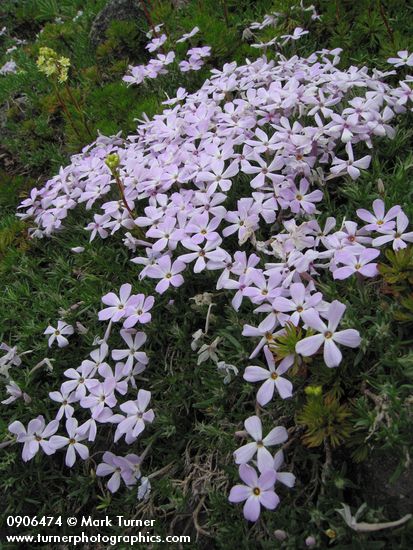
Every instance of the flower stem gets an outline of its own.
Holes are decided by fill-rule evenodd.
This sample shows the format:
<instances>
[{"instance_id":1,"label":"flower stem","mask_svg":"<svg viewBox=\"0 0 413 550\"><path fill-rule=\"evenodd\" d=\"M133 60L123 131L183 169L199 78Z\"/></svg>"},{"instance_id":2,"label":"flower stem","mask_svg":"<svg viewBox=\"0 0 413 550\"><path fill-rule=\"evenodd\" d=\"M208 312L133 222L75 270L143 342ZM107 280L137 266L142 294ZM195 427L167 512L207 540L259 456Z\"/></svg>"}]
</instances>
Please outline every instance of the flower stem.
<instances>
[{"instance_id":1,"label":"flower stem","mask_svg":"<svg viewBox=\"0 0 413 550\"><path fill-rule=\"evenodd\" d=\"M134 218L134 214L127 202L124 191L124 187L122 182L117 171L113 172L115 179L117 185L123 202L125 206L132 218Z\"/></svg>"},{"instance_id":2,"label":"flower stem","mask_svg":"<svg viewBox=\"0 0 413 550\"><path fill-rule=\"evenodd\" d=\"M74 106L82 118L84 126L88 133L90 138L93 139L93 135L88 124L86 116L74 95L73 95L69 85L68 86L67 81L65 84L67 92Z\"/></svg>"},{"instance_id":3,"label":"flower stem","mask_svg":"<svg viewBox=\"0 0 413 550\"><path fill-rule=\"evenodd\" d=\"M61 106L69 121L75 133L81 142L83 142L82 136L80 134L74 123L74 121L56 85L55 84L55 89L57 97Z\"/></svg>"}]
</instances>

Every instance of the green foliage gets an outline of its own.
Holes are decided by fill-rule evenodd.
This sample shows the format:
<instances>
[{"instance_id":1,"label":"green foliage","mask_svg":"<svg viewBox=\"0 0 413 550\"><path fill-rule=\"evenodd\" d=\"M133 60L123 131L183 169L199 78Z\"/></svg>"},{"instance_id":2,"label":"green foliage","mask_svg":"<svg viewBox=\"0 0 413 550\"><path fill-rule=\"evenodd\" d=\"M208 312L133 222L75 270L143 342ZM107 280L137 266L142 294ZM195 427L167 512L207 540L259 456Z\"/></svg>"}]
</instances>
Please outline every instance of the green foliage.
<instances>
[{"instance_id":1,"label":"green foliage","mask_svg":"<svg viewBox=\"0 0 413 550\"><path fill-rule=\"evenodd\" d=\"M8 216L1 219L0 232L0 258L7 250L13 243L17 247L22 247L25 241L23 235L22 235L25 224L17 219L13 216Z\"/></svg>"},{"instance_id":2,"label":"green foliage","mask_svg":"<svg viewBox=\"0 0 413 550\"><path fill-rule=\"evenodd\" d=\"M397 293L409 290L413 284L413 248L412 246L396 251L390 250L386 250L385 255L389 264L379 263L378 268L384 280L389 286L392 292Z\"/></svg>"},{"instance_id":3,"label":"green foliage","mask_svg":"<svg viewBox=\"0 0 413 550\"><path fill-rule=\"evenodd\" d=\"M274 344L270 345L270 349L275 353L277 359L283 359L291 354L295 354L295 349L296 345L299 341L303 339L302 331L301 327L296 327L293 323L289 322L285 325L285 329L284 333L280 335L275 338Z\"/></svg>"},{"instance_id":4,"label":"green foliage","mask_svg":"<svg viewBox=\"0 0 413 550\"><path fill-rule=\"evenodd\" d=\"M335 398L324 397L322 387L309 386L306 391L307 395L307 401L302 410L298 412L297 419L298 424L306 427L306 431L303 437L304 444L311 448L319 446L327 441L334 448L341 444L349 438L351 431L351 425L349 418L351 414L349 408L346 404L342 404Z\"/></svg>"},{"instance_id":5,"label":"green foliage","mask_svg":"<svg viewBox=\"0 0 413 550\"><path fill-rule=\"evenodd\" d=\"M348 497L356 507L364 502L363 486L357 487L358 463L378 451L396 453L402 469L411 454L413 359L411 352L413 256L412 247L396 253L388 251L380 266L381 277L362 286L354 279L342 283L320 276L320 288L329 301L337 298L348 304L343 327L356 327L364 337L359 350L347 350L339 369L327 369L318 355L294 367L294 398L274 401L261 413L266 426L285 423L291 432L291 445L285 449L287 464L293 463L298 485L291 491L280 489L282 504L276 512L264 511L262 522L250 526L227 500L228 488L237 479L231 456L238 443L231 434L241 429L246 412L254 409L256 388L242 380L242 369L249 364L250 344L241 334L243 325L251 322L251 311L242 308L237 315L220 293L215 294L208 337L221 337L219 357L241 370L227 385L213 363L196 364L196 354L190 348L190 335L205 325L206 306L197 307L187 298L211 289L211 274L188 281L185 291L158 300L153 312L156 323L148 327L151 390L156 407L156 424L142 439L142 445L153 445L144 466L148 473L170 467L152 482L153 491L147 504L138 504L135 490L109 494L95 474L99 456L69 471L63 465L62 455L42 457L23 465L16 445L2 449L0 488L5 504L0 514L65 514L141 516L146 513L157 520L157 534L188 532L196 536L193 519L201 498L205 499L195 519L210 536L200 533L196 548L302 548L306 536L315 535L319 548L408 548L412 527L359 535L345 527L335 510ZM129 64L145 62L143 23L113 22L102 45L95 51L89 44L90 24L106 0L4 0L1 7L0 26L6 25L11 35L29 40L14 55L19 73L0 78L1 161L8 172L0 171L0 284L2 288L0 340L30 352L14 375L21 388L36 397L30 405L16 402L0 412L0 441L7 439L7 423L18 418L25 422L37 414L51 414L48 393L60 385L64 369L79 365L91 350L94 337L103 331L96 317L102 295L132 280L135 292L152 293L152 285L139 281L127 253L116 237L89 245L83 228L87 217L78 212L66 221L71 230L41 241L27 239L27 226L14 217L16 206L33 185L41 185L90 140L66 90L61 92L81 136L76 135L50 81L38 71L35 63L40 47L47 46L71 60L70 88L94 133L134 132L137 118L160 112L166 94L172 95L180 85L195 91L209 74L207 69L185 76L172 69L168 75L142 86L127 88L120 80ZM310 35L294 46L302 56L324 47L343 47L343 65L362 64L388 69L384 61L399 49L413 49L410 25L412 10L409 2L322 0L316 3L323 20L311 23ZM282 12L279 26L266 29L262 39L288 33L296 26L304 26L300 10L290 10L297 0L188 1L177 11L169 1L148 2L154 22L164 22L168 35L167 49L175 49L174 40L197 25L202 31L191 40L191 45L211 44L213 66L260 55L242 35L246 26L272 11ZM374 149L372 167L355 183L348 178L329 185L327 214L338 219L355 219L356 208L367 208L380 195L388 205L399 204L412 216L412 113L402 118L394 140L385 140ZM74 335L72 347L50 351L42 331L59 317L86 325L88 333ZM302 330L289 325L270 347L280 360L295 351L296 342L303 338ZM324 456L329 445L333 450L329 484L321 484ZM368 510L366 521L384 521L397 513L388 509ZM54 359L52 373L42 369L28 374L39 361L48 356ZM273 538L274 529L286 529L289 538L282 545ZM0 39L1 53L13 44L9 36ZM84 254L73 255L68 250L81 244L86 247ZM85 13L76 21L72 21L80 8ZM176 45L177 54L185 52L185 45ZM315 391L304 395L304 383ZM0 400L6 397L1 385Z\"/></svg>"}]
</instances>

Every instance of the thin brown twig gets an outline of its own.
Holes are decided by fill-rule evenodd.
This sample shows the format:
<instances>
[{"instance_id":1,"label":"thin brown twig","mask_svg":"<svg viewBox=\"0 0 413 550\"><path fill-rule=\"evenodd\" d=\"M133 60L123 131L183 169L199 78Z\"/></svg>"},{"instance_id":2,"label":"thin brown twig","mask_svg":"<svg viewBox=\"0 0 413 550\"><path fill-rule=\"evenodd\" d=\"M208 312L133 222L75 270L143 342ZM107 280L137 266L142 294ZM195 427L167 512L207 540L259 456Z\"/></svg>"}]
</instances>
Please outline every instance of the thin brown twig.
<instances>
[{"instance_id":1,"label":"thin brown twig","mask_svg":"<svg viewBox=\"0 0 413 550\"><path fill-rule=\"evenodd\" d=\"M140 0L139 3L142 8L143 11L148 24L150 27L156 38L157 37L158 37L152 18L148 9L145 3L145 0Z\"/></svg>"},{"instance_id":2,"label":"thin brown twig","mask_svg":"<svg viewBox=\"0 0 413 550\"><path fill-rule=\"evenodd\" d=\"M384 7L381 0L379 0L379 11L389 37L393 44L394 46L394 35L393 31L390 26L385 12Z\"/></svg>"},{"instance_id":3,"label":"thin brown twig","mask_svg":"<svg viewBox=\"0 0 413 550\"><path fill-rule=\"evenodd\" d=\"M326 457L325 462L323 466L322 472L321 479L322 484L325 485L330 472L330 471L332 464L332 452L330 444L327 437L324 440L324 445Z\"/></svg>"},{"instance_id":4,"label":"thin brown twig","mask_svg":"<svg viewBox=\"0 0 413 550\"><path fill-rule=\"evenodd\" d=\"M199 525L198 518L199 513L205 501L206 497L206 495L202 496L197 505L192 515L194 526L198 534L205 535L203 536L211 537L211 534L205 530Z\"/></svg>"},{"instance_id":5,"label":"thin brown twig","mask_svg":"<svg viewBox=\"0 0 413 550\"><path fill-rule=\"evenodd\" d=\"M226 1L227 0L222 0L224 15L225 23L227 28L229 28L229 18L228 7Z\"/></svg>"}]
</instances>

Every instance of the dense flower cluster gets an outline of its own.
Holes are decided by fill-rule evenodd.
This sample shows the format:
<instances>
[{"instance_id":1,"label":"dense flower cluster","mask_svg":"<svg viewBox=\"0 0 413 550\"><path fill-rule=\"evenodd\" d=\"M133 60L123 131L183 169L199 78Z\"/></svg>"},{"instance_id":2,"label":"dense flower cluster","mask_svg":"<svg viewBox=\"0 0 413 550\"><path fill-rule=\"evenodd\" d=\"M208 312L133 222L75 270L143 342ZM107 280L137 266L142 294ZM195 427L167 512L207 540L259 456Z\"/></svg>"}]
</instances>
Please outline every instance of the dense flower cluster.
<instances>
[{"instance_id":1,"label":"dense flower cluster","mask_svg":"<svg viewBox=\"0 0 413 550\"><path fill-rule=\"evenodd\" d=\"M67 81L68 77L68 73L70 66L70 59L62 56L59 57L57 53L53 49L46 47L41 47L39 51L39 56L37 60L37 65L40 71L48 76L57 78L58 82L63 83Z\"/></svg>"},{"instance_id":2,"label":"dense flower cluster","mask_svg":"<svg viewBox=\"0 0 413 550\"><path fill-rule=\"evenodd\" d=\"M142 83L147 79L154 79L161 75L167 74L169 70L165 68L174 62L176 55L174 51L169 51L166 53L157 53L146 65L128 66L128 73L123 77L123 81L129 85L138 85ZM206 58L210 56L212 50L208 45L201 47L195 47L187 49L187 59L180 61L178 65L179 69L182 73L200 70L204 64ZM162 25L158 25L154 30L156 32L156 36L152 38L153 32L149 33L150 42L146 45L146 49L152 53L162 50L163 45L167 42L167 35L163 34L159 35ZM176 43L182 43L186 42L196 35L199 31L199 27L194 27L190 32L183 35L180 39L176 40Z\"/></svg>"},{"instance_id":3,"label":"dense flower cluster","mask_svg":"<svg viewBox=\"0 0 413 550\"><path fill-rule=\"evenodd\" d=\"M152 423L155 417L153 410L148 408L151 398L151 392L141 388L137 391L136 376L144 371L148 364L148 356L141 349L147 339L145 333L132 328L137 324L145 324L151 321L150 310L154 302L153 296L146 297L142 294L131 295L131 285L125 284L120 288L119 297L112 292L101 298L106 307L99 314L99 320L110 321L104 337L96 341L98 347L76 368L69 368L64 372L65 380L58 391L50 391L49 398L59 405L55 419L46 424L43 415L31 420L26 428L20 421L15 421L9 426L9 430L23 446L22 457L24 461L31 460L41 448L49 456L62 448L66 450L65 464L72 468L78 456L85 461L89 456L89 445L96 440L99 425L112 425L116 428L113 435L114 444L122 438L129 445L135 442L147 425ZM118 456L106 451L96 472L98 476L111 476L108 482L108 489L114 493L119 488L121 478L129 488L141 477L140 466L143 458L133 454ZM50 326L45 332L49 336L49 347L56 340L60 348L69 344L67 338L75 329L60 320L56 329ZM124 325L120 332L125 345L122 349L110 349L108 344L113 324L121 321ZM27 402L31 399L13 382L9 383L8 392L12 396L2 403L9 404L21 397ZM3 345L6 355L1 359L10 366L20 364L21 360L16 351ZM124 400L131 388L138 393L135 400ZM89 418L80 424L77 415L84 416ZM63 425L66 431L65 435L56 434ZM110 366L110 355L115 365Z\"/></svg>"},{"instance_id":4,"label":"dense flower cluster","mask_svg":"<svg viewBox=\"0 0 413 550\"><path fill-rule=\"evenodd\" d=\"M262 58L242 66L230 62L220 70L213 70L201 89L191 95L181 88L163 113L141 123L128 139L100 137L40 189L35 188L22 204L24 218L33 217L37 226L31 234L39 238L60 230L70 210L83 203L93 216L86 228L91 241L124 231L124 245L133 252L143 251L131 260L141 268L139 278L155 279L158 294L182 285L191 272L218 271L216 288L233 291L232 304L237 312L245 298L253 306L258 322L244 327L243 335L256 341L251 360L263 350L268 368L250 364L243 374L248 382L262 382L256 396L261 407L269 403L276 392L285 400L294 392L287 373L294 363L321 350L327 367L337 367L342 359L341 346L353 348L360 344L360 334L352 328L338 329L346 308L340 301L327 302L315 286L320 273L330 272L335 279L375 277L380 246L389 242L396 250L413 241L413 232L406 232L408 220L398 205L385 212L385 204L378 198L373 204L373 213L360 209L357 214L364 226L350 220L338 222L331 217L321 224L318 208L330 187L346 175L355 181L369 165L375 138L395 136L390 121L408 109L413 96L409 77L393 88L384 81L388 73L354 67L344 70L338 68L340 49L318 51L307 58L278 56L277 62ZM123 285L118 296L112 293L102 297L106 307L98 317L111 323L123 321L122 337L127 347L112 351L116 371L105 362L109 351L106 337L83 365L68 371L59 395L51 397L63 404L57 416L67 415L67 437L55 436L59 419L47 425L40 416L25 428L17 421L9 428L24 445L24 459L32 458L40 446L49 455L60 447L73 445L65 463L74 464L75 452L84 457L88 454L82 441L95 439L97 423L116 423L115 441L123 437L131 444L154 417L147 409L150 393L140 389L137 400L119 404L122 414L112 410L148 362L141 348L147 337L133 328L136 324L149 322L153 298L131 294L131 285ZM266 447L286 441L286 428L276 427L263 439L259 417L246 419L245 428L254 440L234 453L244 485L231 489L230 501L243 502L245 518L256 521L262 505L273 510L279 502L273 486L277 480L292 486L293 474L279 474L282 454L271 455ZM121 478L129 485L140 459L133 454L123 458L106 453L97 475L111 475L109 490L117 489ZM272 343L292 324L306 333L290 354L280 360L272 351ZM132 78L137 82L163 71L172 52L159 56ZM71 413L73 402L90 411L90 419L79 427ZM193 48L187 63L196 66L208 48ZM150 40L150 52L159 49L166 40L162 34ZM294 40L306 33L299 28L283 40ZM207 347L202 351L215 360L219 358ZM255 458L260 475L248 463Z\"/></svg>"}]
</instances>

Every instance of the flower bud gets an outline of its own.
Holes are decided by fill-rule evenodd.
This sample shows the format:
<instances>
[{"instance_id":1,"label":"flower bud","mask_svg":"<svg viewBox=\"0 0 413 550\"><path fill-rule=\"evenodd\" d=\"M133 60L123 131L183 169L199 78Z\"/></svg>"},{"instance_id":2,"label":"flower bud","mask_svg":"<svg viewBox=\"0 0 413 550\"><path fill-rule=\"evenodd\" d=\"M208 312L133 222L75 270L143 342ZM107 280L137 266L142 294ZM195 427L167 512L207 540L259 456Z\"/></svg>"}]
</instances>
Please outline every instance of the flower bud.
<instances>
[{"instance_id":1,"label":"flower bud","mask_svg":"<svg viewBox=\"0 0 413 550\"><path fill-rule=\"evenodd\" d=\"M274 537L279 541L283 541L287 538L288 534L283 530L279 529L274 531Z\"/></svg>"},{"instance_id":2,"label":"flower bud","mask_svg":"<svg viewBox=\"0 0 413 550\"><path fill-rule=\"evenodd\" d=\"M108 155L105 160L105 163L109 168L113 173L119 166L120 162L120 158L118 154L114 153Z\"/></svg>"},{"instance_id":3,"label":"flower bud","mask_svg":"<svg viewBox=\"0 0 413 550\"><path fill-rule=\"evenodd\" d=\"M311 548L315 546L316 544L316 540L314 536L309 536L305 539L305 543L308 548Z\"/></svg>"},{"instance_id":4,"label":"flower bud","mask_svg":"<svg viewBox=\"0 0 413 550\"><path fill-rule=\"evenodd\" d=\"M322 387L320 386L315 386L309 385L311 386L306 387L304 391L309 396L320 396L322 393Z\"/></svg>"}]
</instances>

